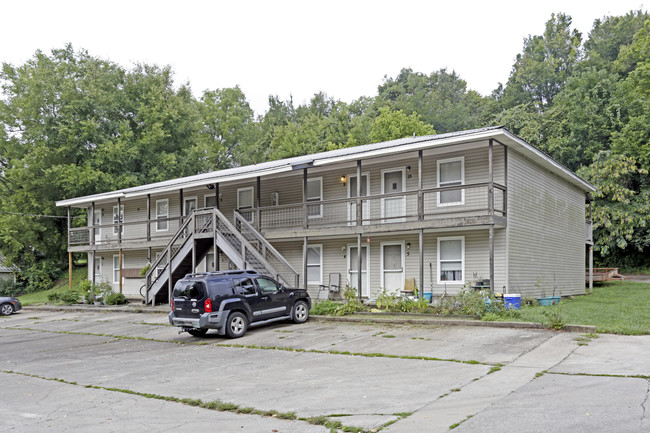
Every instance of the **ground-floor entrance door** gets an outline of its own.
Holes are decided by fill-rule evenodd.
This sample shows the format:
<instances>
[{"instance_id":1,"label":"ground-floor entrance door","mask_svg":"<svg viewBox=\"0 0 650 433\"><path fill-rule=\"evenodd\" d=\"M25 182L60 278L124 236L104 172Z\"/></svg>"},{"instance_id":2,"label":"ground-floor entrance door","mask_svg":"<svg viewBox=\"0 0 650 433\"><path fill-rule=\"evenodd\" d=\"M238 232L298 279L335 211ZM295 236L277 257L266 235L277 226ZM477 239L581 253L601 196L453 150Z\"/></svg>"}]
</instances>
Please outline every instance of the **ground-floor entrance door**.
<instances>
[{"instance_id":1,"label":"ground-floor entrance door","mask_svg":"<svg viewBox=\"0 0 650 433\"><path fill-rule=\"evenodd\" d=\"M347 254L348 260L348 280L351 287L357 287L358 283L358 250L356 245L349 245ZM367 245L362 245L361 269L362 283L361 292L362 296L369 296L369 276L368 272L369 254L369 249Z\"/></svg>"},{"instance_id":2,"label":"ground-floor entrance door","mask_svg":"<svg viewBox=\"0 0 650 433\"><path fill-rule=\"evenodd\" d=\"M390 292L397 293L404 288L404 266L405 268L404 246L404 242L397 242L395 243L382 243L381 248L381 273L382 271L381 280L382 278L381 287Z\"/></svg>"}]
</instances>

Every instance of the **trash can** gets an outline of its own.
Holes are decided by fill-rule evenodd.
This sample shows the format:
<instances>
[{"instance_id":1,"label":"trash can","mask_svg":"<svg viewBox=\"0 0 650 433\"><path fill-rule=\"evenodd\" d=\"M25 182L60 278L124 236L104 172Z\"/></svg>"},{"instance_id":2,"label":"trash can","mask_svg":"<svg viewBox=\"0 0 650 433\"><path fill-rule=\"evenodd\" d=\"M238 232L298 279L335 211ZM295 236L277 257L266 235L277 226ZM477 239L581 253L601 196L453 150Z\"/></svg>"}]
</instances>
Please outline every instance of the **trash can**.
<instances>
[{"instance_id":1,"label":"trash can","mask_svg":"<svg viewBox=\"0 0 650 433\"><path fill-rule=\"evenodd\" d=\"M521 307L521 295L519 294L504 294L504 302L505 308L520 309Z\"/></svg>"}]
</instances>

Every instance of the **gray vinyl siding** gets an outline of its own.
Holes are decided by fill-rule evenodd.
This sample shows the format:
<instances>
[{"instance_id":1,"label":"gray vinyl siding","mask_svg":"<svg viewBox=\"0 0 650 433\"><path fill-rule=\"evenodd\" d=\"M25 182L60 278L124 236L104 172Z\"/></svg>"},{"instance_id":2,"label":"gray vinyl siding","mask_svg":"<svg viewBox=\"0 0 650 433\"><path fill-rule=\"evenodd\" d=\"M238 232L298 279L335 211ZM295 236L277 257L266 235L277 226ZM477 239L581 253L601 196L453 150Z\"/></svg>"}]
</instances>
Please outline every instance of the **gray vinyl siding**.
<instances>
[{"instance_id":1,"label":"gray vinyl siding","mask_svg":"<svg viewBox=\"0 0 650 433\"><path fill-rule=\"evenodd\" d=\"M509 208L507 225L509 248L508 254L509 282L510 292L520 292L526 296L540 296L544 290L547 296L551 296L554 286L558 287L555 295L585 294L585 195L581 190L538 166L515 152L509 152L508 159Z\"/></svg>"}]
</instances>

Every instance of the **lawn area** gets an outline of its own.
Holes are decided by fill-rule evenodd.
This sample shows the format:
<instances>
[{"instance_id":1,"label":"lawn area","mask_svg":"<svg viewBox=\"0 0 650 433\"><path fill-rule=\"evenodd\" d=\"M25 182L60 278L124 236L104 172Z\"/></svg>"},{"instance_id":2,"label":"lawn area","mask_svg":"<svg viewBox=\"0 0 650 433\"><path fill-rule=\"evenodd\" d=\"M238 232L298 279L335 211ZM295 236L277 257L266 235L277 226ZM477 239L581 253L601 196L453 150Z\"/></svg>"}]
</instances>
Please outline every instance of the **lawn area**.
<instances>
[{"instance_id":1,"label":"lawn area","mask_svg":"<svg viewBox=\"0 0 650 433\"><path fill-rule=\"evenodd\" d=\"M18 297L23 306L27 306L37 304L43 304L48 302L48 296L52 293L57 293L68 289L68 272L65 272L52 289L22 295ZM77 288L80 282L88 278L88 274L87 267L83 266L84 267L73 268L72 279L72 287Z\"/></svg>"},{"instance_id":2,"label":"lawn area","mask_svg":"<svg viewBox=\"0 0 650 433\"><path fill-rule=\"evenodd\" d=\"M591 325L596 326L597 332L632 335L650 334L650 284L646 283L628 281L623 284L619 282L608 282L594 288L594 293L583 296L578 296L573 299L562 299L559 305L546 307L530 306L522 308L520 317L515 321L536 322L544 323L549 320L543 311L553 311L562 314L564 324Z\"/></svg>"}]
</instances>

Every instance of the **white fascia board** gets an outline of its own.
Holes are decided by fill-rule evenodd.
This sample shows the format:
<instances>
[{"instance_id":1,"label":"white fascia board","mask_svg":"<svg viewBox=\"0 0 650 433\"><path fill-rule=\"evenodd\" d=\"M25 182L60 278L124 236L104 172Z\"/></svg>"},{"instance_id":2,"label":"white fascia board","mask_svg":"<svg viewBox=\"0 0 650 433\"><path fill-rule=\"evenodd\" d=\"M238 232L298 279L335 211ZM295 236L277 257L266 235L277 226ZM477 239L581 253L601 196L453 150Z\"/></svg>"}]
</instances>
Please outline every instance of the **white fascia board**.
<instances>
[{"instance_id":1,"label":"white fascia board","mask_svg":"<svg viewBox=\"0 0 650 433\"><path fill-rule=\"evenodd\" d=\"M320 166L343 162L354 161L358 159L364 159L408 152L422 149L433 148L452 144L467 143L494 138L496 130L491 130L473 134L454 136L442 139L436 139L435 136L416 142L364 152L354 153L337 157L319 159L314 161L314 166Z\"/></svg>"},{"instance_id":2,"label":"white fascia board","mask_svg":"<svg viewBox=\"0 0 650 433\"><path fill-rule=\"evenodd\" d=\"M113 192L105 193L88 196L80 197L58 201L54 202L57 207L68 207L66 206L75 207L87 207L85 206L80 206L90 204L93 202L97 202L109 200L115 200L118 198L124 198L125 196L124 192L118 191Z\"/></svg>"}]
</instances>

